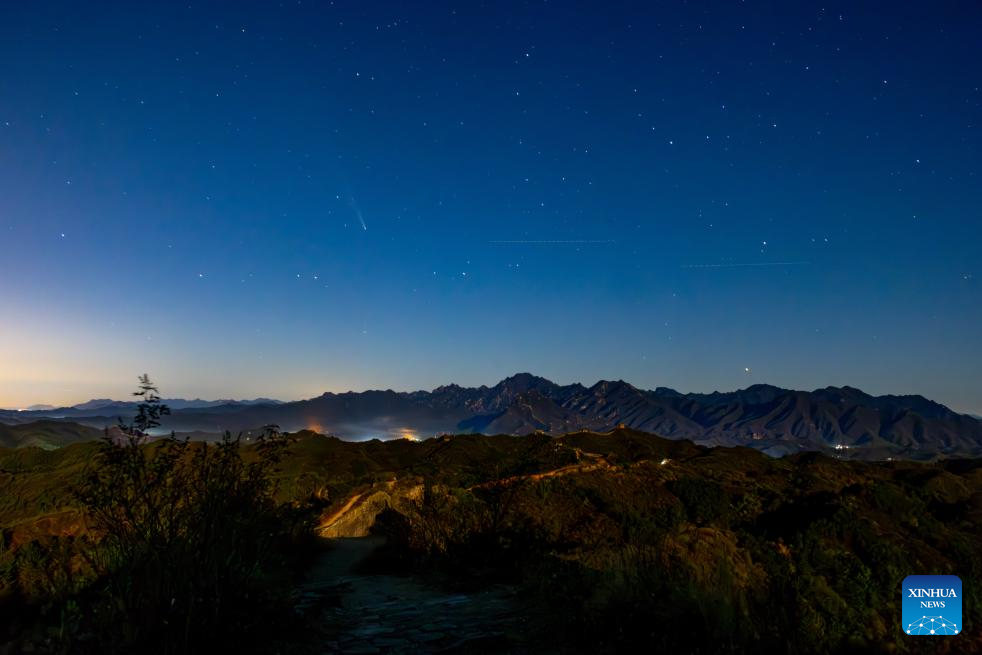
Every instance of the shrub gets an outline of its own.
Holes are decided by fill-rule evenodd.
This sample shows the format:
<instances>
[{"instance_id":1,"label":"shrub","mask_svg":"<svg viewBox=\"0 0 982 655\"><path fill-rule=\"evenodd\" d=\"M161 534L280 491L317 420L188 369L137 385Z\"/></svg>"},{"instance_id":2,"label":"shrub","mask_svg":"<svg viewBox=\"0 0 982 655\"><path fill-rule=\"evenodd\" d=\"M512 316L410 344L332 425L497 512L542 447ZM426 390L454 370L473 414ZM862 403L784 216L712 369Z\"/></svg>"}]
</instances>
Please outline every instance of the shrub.
<instances>
[{"instance_id":1,"label":"shrub","mask_svg":"<svg viewBox=\"0 0 982 655\"><path fill-rule=\"evenodd\" d=\"M691 478L682 478L668 485L669 490L681 500L686 509L689 518L695 523L702 524L718 521L723 518L730 511L730 501L725 491L717 484L711 481Z\"/></svg>"},{"instance_id":2,"label":"shrub","mask_svg":"<svg viewBox=\"0 0 982 655\"><path fill-rule=\"evenodd\" d=\"M228 434L215 446L170 437L147 444L147 434L167 412L151 382L144 375L138 395L143 397L134 425L123 427L123 438L105 437L96 464L77 491L98 542L91 555L103 577L87 591L95 611L89 630L94 631L102 651L142 649L153 652L195 652L220 642L223 647L249 639L247 627L257 625L251 614L277 601L276 584L271 584L285 565L279 552L290 536L288 511L276 503L273 477L287 444L273 425L265 429L247 462L238 439Z\"/></svg>"}]
</instances>

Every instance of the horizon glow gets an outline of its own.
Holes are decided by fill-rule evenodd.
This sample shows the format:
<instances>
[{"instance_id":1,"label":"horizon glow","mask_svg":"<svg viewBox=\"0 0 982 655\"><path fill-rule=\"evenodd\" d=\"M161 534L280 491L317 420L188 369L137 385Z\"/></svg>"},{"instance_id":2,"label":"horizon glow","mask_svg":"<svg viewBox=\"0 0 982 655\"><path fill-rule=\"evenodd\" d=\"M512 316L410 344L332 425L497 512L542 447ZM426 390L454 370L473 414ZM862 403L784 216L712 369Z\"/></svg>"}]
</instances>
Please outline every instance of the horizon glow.
<instances>
[{"instance_id":1,"label":"horizon glow","mask_svg":"<svg viewBox=\"0 0 982 655\"><path fill-rule=\"evenodd\" d=\"M962 412L982 414L982 301L978 252L982 239L982 93L978 81L980 5L892 6L889 14L849 3L805 2L774 7L604 4L466 7L440 1L412 7L390 2L277 7L148 6L55 2L7 7L0 32L0 245L0 407L75 404L96 397L127 398L139 373L148 372L166 397L299 399L331 391L490 385L521 370L564 384L621 378L639 387L705 392L766 383L795 390L851 385L871 394L920 394Z\"/></svg>"}]
</instances>

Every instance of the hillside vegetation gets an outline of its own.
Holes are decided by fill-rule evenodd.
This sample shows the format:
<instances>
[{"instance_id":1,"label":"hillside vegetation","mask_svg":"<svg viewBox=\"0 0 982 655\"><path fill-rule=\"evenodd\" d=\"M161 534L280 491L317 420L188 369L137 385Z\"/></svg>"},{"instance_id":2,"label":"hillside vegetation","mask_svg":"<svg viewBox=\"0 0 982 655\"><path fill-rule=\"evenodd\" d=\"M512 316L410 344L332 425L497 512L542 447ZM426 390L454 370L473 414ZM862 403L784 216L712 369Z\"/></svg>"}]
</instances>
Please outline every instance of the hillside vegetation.
<instances>
[{"instance_id":1,"label":"hillside vegetation","mask_svg":"<svg viewBox=\"0 0 982 655\"><path fill-rule=\"evenodd\" d=\"M920 652L929 645L900 634L900 585L906 575L947 573L961 576L966 594L963 635L931 646L931 652L982 652L977 630L982 620L982 461L956 460L934 463L841 461L811 452L775 460L749 448L707 448L625 429L608 433L576 432L559 437L537 434L524 437L462 435L425 440L351 443L309 432L294 433L274 475L277 501L327 522L345 511L372 512L351 523L388 536L387 565L437 575L444 584L471 586L511 579L551 612L538 631L546 642L564 638L593 652L613 652L644 646L679 652L780 652L825 653L849 651ZM78 444L51 453L34 448L0 451L0 518L5 542L0 584L15 588L17 551L85 528L69 489L94 453L94 444ZM367 506L354 501L357 495L383 500ZM255 448L245 445L244 462L255 459Z\"/></svg>"},{"instance_id":2,"label":"hillside vegetation","mask_svg":"<svg viewBox=\"0 0 982 655\"><path fill-rule=\"evenodd\" d=\"M0 423L0 448L14 448L35 447L47 450L63 447L75 443L99 440L103 435L103 431L95 428L73 423L68 423L52 420L38 420L29 423L10 425Z\"/></svg>"},{"instance_id":3,"label":"hillside vegetation","mask_svg":"<svg viewBox=\"0 0 982 655\"><path fill-rule=\"evenodd\" d=\"M293 617L290 595L305 529L302 515L277 497L275 474L288 442L270 425L244 454L241 440L228 435L216 444L195 443L173 437L150 441L148 435L168 412L148 376L141 376L137 413L131 424L122 424L100 441L49 451L34 447L0 451L0 487L4 501L0 507L0 651L9 652L82 653L198 653L228 649L247 651L265 642ZM269 621L253 620L262 613Z\"/></svg>"}]
</instances>

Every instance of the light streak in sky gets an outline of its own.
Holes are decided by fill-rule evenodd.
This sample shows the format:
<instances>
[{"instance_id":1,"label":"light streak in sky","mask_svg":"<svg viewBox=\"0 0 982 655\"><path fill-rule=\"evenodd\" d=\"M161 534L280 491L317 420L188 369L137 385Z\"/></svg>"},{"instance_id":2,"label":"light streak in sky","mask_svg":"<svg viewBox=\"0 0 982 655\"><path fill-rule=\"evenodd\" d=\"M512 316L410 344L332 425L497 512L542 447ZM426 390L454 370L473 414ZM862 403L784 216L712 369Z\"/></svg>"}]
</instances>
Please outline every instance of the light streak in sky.
<instances>
[{"instance_id":1,"label":"light streak in sky","mask_svg":"<svg viewBox=\"0 0 982 655\"><path fill-rule=\"evenodd\" d=\"M755 267L789 266L804 265L810 265L811 262L805 261L785 261L781 262L769 262L747 263L710 264L692 264L682 265L681 268L732 268Z\"/></svg>"},{"instance_id":2,"label":"light streak in sky","mask_svg":"<svg viewBox=\"0 0 982 655\"><path fill-rule=\"evenodd\" d=\"M536 245L573 245L596 244L612 244L617 243L613 240L492 240L488 243L495 244L513 244Z\"/></svg>"}]
</instances>

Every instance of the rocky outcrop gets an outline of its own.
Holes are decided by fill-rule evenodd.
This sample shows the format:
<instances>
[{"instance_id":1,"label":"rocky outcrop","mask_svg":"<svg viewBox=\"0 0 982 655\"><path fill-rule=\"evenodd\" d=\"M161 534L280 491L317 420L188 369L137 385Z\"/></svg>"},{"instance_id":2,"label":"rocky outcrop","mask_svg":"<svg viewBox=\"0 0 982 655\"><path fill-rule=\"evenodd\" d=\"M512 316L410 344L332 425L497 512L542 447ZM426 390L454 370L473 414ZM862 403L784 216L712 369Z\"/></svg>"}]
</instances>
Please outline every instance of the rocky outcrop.
<instances>
[{"instance_id":1,"label":"rocky outcrop","mask_svg":"<svg viewBox=\"0 0 982 655\"><path fill-rule=\"evenodd\" d=\"M342 505L327 512L322 516L316 530L318 535L325 538L356 537L368 536L377 516L386 509L391 508L398 510L408 503L418 500L423 494L423 484L417 480L405 481L392 480L353 494Z\"/></svg>"}]
</instances>

